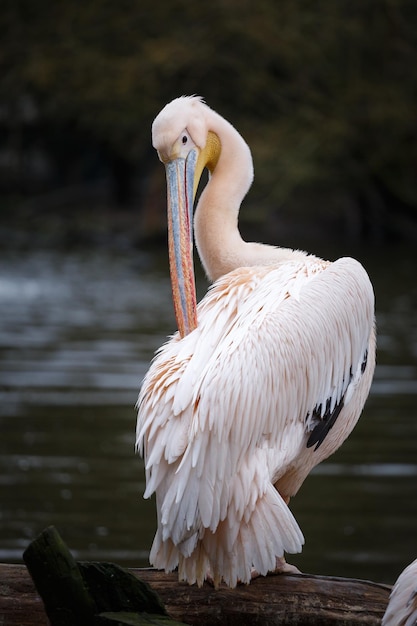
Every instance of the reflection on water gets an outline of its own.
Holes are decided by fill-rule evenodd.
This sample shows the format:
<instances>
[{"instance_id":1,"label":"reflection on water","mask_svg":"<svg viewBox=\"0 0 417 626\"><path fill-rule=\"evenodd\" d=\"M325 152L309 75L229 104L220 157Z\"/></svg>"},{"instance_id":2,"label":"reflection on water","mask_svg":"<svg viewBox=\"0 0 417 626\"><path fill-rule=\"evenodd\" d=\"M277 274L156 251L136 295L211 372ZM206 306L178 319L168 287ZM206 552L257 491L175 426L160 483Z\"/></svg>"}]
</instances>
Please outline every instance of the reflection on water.
<instances>
[{"instance_id":1,"label":"reflection on water","mask_svg":"<svg viewBox=\"0 0 417 626\"><path fill-rule=\"evenodd\" d=\"M135 403L140 383L154 351L174 328L169 284L165 262L159 268L157 259L131 252L118 256L101 252L91 254L42 252L2 254L0 277L0 420L2 436L0 442L0 561L20 562L23 549L45 527L54 523L78 558L108 560L127 566L145 566L155 527L154 502L142 500L143 474L141 463L134 453ZM304 571L393 582L401 569L417 556L417 343L415 255L411 250L374 253L363 260L376 287L378 327L378 368L366 409L353 435L334 456L314 470L291 505L307 540L303 553L288 559Z\"/></svg>"}]
</instances>

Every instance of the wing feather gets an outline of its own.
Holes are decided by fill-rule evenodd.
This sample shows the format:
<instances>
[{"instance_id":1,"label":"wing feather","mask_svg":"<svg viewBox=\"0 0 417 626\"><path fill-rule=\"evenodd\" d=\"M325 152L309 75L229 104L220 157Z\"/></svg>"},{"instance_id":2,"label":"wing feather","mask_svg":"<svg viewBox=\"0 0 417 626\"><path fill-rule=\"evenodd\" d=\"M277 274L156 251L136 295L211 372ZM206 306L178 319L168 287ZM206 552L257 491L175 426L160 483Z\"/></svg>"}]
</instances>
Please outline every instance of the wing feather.
<instances>
[{"instance_id":1,"label":"wing feather","mask_svg":"<svg viewBox=\"0 0 417 626\"><path fill-rule=\"evenodd\" d=\"M215 531L227 516L229 520L259 523L257 509L271 487L271 481L282 475L306 446L309 435L330 414L334 416L343 401L346 405L359 378L373 325L373 292L368 278L361 265L352 259L342 259L332 264L310 258L276 267L241 268L219 279L200 304L198 310L199 326L182 340L176 334L157 354L144 381L138 402L137 448L145 454L148 485L146 495L158 488L164 539L170 537L176 544L187 541L187 554L194 546L204 527ZM263 543L255 560L262 564L269 563ZM293 548L300 548L302 536L298 528L290 542ZM232 546L239 532L239 523L228 541Z\"/></svg>"},{"instance_id":2,"label":"wing feather","mask_svg":"<svg viewBox=\"0 0 417 626\"><path fill-rule=\"evenodd\" d=\"M414 626L417 622L417 559L404 569L393 586L387 608L382 621L382 626L396 626L400 624L406 626Z\"/></svg>"}]
</instances>

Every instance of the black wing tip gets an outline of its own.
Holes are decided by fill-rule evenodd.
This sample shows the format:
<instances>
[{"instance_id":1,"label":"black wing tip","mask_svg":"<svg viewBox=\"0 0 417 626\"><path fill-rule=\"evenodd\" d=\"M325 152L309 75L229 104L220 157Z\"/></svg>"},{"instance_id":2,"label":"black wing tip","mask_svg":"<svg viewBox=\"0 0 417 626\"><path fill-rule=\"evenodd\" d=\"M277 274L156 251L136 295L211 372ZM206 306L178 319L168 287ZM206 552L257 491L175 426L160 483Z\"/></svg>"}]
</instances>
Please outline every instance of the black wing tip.
<instances>
[{"instance_id":1,"label":"black wing tip","mask_svg":"<svg viewBox=\"0 0 417 626\"><path fill-rule=\"evenodd\" d=\"M344 405L344 397L342 397L339 403L334 408L331 413L328 407L320 422L316 425L311 433L306 445L307 448L312 448L315 444L314 452L318 449L334 425ZM319 409L317 408L312 414L316 413L318 418ZM329 404L329 399L326 403Z\"/></svg>"},{"instance_id":2,"label":"black wing tip","mask_svg":"<svg viewBox=\"0 0 417 626\"><path fill-rule=\"evenodd\" d=\"M326 424L321 423L313 429L307 442L306 445L307 448L312 448L315 444L314 452L318 449L324 440L330 429L326 428Z\"/></svg>"},{"instance_id":3,"label":"black wing tip","mask_svg":"<svg viewBox=\"0 0 417 626\"><path fill-rule=\"evenodd\" d=\"M330 410L331 397L327 399L324 415L321 415L321 405L315 407L311 416L319 421L313 429L306 444L307 449L315 445L314 452L318 449L335 423L344 405L344 401L346 390L339 402L334 408L332 412ZM368 349L366 349L364 353L361 365L361 375L363 375L366 369L368 360ZM350 369L349 381L348 385L353 379L352 366Z\"/></svg>"}]
</instances>

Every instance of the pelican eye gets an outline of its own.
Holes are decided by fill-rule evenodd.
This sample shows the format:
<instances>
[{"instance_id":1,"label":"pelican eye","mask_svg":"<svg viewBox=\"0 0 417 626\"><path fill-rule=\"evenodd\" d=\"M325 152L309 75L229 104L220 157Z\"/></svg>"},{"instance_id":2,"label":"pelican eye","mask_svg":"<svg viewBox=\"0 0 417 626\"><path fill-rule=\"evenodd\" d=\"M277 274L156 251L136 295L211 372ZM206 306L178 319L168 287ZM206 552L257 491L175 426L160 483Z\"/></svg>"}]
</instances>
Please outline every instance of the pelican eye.
<instances>
[{"instance_id":1,"label":"pelican eye","mask_svg":"<svg viewBox=\"0 0 417 626\"><path fill-rule=\"evenodd\" d=\"M187 143L188 139L189 138L185 135L183 135L182 139L182 143L183 145Z\"/></svg>"}]
</instances>

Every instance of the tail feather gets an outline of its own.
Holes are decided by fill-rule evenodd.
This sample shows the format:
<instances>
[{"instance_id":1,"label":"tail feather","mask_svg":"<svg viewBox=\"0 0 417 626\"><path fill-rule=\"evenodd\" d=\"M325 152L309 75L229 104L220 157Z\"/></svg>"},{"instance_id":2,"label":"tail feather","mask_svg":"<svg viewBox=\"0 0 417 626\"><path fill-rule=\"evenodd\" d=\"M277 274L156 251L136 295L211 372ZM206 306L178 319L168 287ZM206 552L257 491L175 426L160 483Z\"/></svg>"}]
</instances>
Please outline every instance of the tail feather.
<instances>
[{"instance_id":1,"label":"tail feather","mask_svg":"<svg viewBox=\"0 0 417 626\"><path fill-rule=\"evenodd\" d=\"M233 518L230 510L228 517L220 523L214 532L206 528L201 528L199 533L175 546L170 538L163 541L158 531L151 552L151 563L157 567L170 571L179 565L179 577L191 583L197 582L200 587L207 577L211 577L216 587L222 580L231 587L235 587L238 582L249 583L251 579L251 571L254 567L262 576L275 569L276 557L282 557L284 552L293 553L301 551L304 540L301 530L287 505L273 486L269 485L263 496L259 498L248 520Z\"/></svg>"}]
</instances>

